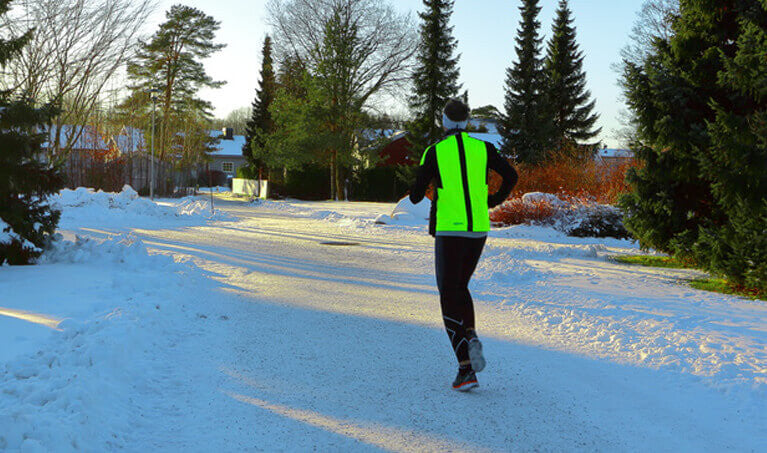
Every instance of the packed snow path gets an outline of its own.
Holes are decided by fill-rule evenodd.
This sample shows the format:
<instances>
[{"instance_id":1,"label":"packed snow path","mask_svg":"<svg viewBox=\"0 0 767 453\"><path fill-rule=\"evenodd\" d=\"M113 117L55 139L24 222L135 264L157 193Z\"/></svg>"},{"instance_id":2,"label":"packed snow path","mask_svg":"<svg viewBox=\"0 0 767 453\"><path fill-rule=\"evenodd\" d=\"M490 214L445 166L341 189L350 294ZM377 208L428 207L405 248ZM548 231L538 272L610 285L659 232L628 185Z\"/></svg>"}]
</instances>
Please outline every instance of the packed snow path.
<instances>
[{"instance_id":1,"label":"packed snow path","mask_svg":"<svg viewBox=\"0 0 767 453\"><path fill-rule=\"evenodd\" d=\"M421 228L373 227L370 219L392 207L384 204L313 203L287 209L279 203L255 204L218 201L218 207L240 219L235 222L218 222L205 226L134 231L152 251L195 263L216 284L187 318L166 329L154 344L146 381L137 389L130 406L138 419L116 444L131 451L238 451L242 450L329 451L626 451L630 450L695 451L763 451L767 446L767 424L764 386L767 372L765 304L695 291L673 282L676 277L689 276L689 272L632 268L611 263L602 258L608 252L626 252L618 241L572 243L526 238L491 237L473 285L478 324L489 365L479 376L480 389L464 395L448 389L455 372L454 358L442 326L433 274L433 240ZM88 225L72 231L102 238L122 230Z\"/></svg>"}]
</instances>

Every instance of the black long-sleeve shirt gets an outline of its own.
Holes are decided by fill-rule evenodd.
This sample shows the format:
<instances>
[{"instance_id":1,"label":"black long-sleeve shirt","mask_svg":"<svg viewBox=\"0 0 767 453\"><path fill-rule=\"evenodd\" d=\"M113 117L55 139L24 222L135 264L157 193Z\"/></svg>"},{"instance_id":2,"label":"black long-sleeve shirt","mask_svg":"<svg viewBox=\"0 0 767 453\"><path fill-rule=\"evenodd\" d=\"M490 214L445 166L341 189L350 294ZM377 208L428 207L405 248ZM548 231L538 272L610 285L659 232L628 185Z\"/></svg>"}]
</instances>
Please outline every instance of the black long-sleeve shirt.
<instances>
[{"instance_id":1,"label":"black long-sleeve shirt","mask_svg":"<svg viewBox=\"0 0 767 453\"><path fill-rule=\"evenodd\" d=\"M518 174L510 164L498 154L497 150L493 144L486 142L488 168L497 172L503 179L501 187L496 193L488 196L488 206L492 208L504 202L511 192L518 181ZM435 144L426 149L422 164L418 170L415 182L410 191L410 199L412 203L416 204L422 201L430 182L436 179L437 187L442 187L441 177L438 169ZM436 192L435 198L432 202L430 215L429 234L436 235ZM445 137L465 131L459 130L451 130L446 133Z\"/></svg>"}]
</instances>

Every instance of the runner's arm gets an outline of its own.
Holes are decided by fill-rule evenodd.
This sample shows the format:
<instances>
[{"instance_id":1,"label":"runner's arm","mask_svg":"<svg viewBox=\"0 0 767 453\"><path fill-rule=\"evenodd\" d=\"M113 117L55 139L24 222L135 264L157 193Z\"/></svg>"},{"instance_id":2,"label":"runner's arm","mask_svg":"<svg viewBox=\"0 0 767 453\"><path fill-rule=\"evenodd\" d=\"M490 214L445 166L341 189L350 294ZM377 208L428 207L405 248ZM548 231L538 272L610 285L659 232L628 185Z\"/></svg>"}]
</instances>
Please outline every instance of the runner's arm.
<instances>
[{"instance_id":1,"label":"runner's arm","mask_svg":"<svg viewBox=\"0 0 767 453\"><path fill-rule=\"evenodd\" d=\"M488 197L488 204L490 208L497 206L504 202L508 197L516 184L518 180L518 175L516 171L507 161L499 155L494 145L487 142L488 158L488 167L498 173L503 179L501 186L497 192Z\"/></svg>"},{"instance_id":2,"label":"runner's arm","mask_svg":"<svg viewBox=\"0 0 767 453\"><path fill-rule=\"evenodd\" d=\"M425 196L426 191L431 181L435 178L437 173L436 156L434 146L427 148L422 157L420 166L418 168L415 182L411 188L410 193L410 201L414 204L421 202Z\"/></svg>"}]
</instances>

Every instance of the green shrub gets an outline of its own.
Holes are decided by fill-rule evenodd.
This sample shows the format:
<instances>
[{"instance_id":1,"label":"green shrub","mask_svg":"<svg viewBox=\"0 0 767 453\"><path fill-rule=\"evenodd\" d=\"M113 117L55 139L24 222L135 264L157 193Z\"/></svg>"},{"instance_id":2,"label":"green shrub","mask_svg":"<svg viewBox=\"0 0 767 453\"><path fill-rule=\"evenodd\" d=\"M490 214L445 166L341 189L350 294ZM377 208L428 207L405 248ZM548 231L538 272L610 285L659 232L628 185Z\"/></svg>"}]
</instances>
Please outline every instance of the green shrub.
<instances>
[{"instance_id":1,"label":"green shrub","mask_svg":"<svg viewBox=\"0 0 767 453\"><path fill-rule=\"evenodd\" d=\"M301 199L310 200L326 200L330 198L330 178L328 168L314 164L308 164L297 170L288 170L286 177L282 185L275 188L279 195Z\"/></svg>"},{"instance_id":2,"label":"green shrub","mask_svg":"<svg viewBox=\"0 0 767 453\"><path fill-rule=\"evenodd\" d=\"M374 167L357 173L352 181L349 195L350 199L362 201L397 201L403 196L409 187L397 176L397 167Z\"/></svg>"},{"instance_id":3,"label":"green shrub","mask_svg":"<svg viewBox=\"0 0 767 453\"><path fill-rule=\"evenodd\" d=\"M254 180L258 179L258 172L253 167L245 165L238 168L236 173L236 177L238 178Z\"/></svg>"}]
</instances>

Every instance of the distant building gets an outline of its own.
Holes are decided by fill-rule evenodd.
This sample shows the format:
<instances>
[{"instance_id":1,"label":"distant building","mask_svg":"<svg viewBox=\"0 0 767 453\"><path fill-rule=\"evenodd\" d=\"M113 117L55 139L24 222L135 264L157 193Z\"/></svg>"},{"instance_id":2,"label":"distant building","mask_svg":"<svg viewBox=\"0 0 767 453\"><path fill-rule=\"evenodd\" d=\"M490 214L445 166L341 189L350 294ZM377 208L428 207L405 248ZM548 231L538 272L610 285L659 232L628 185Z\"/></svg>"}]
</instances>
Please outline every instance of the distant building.
<instances>
[{"instance_id":1,"label":"distant building","mask_svg":"<svg viewBox=\"0 0 767 453\"><path fill-rule=\"evenodd\" d=\"M498 128L499 120L490 118L470 118L469 122L470 128L483 129L487 130L484 132L491 134L498 134L499 132Z\"/></svg>"},{"instance_id":2,"label":"distant building","mask_svg":"<svg viewBox=\"0 0 767 453\"><path fill-rule=\"evenodd\" d=\"M410 151L411 145L407 138L408 133L405 131L397 131L389 135L389 141L379 152L380 160L376 166L395 166L404 165L411 166L419 163L411 159L409 149Z\"/></svg>"},{"instance_id":3,"label":"distant building","mask_svg":"<svg viewBox=\"0 0 767 453\"><path fill-rule=\"evenodd\" d=\"M627 163L631 163L634 159L634 152L630 150L626 149L605 148L597 150L595 157L595 160L599 163L606 165L615 166L621 165Z\"/></svg>"},{"instance_id":4,"label":"distant building","mask_svg":"<svg viewBox=\"0 0 767 453\"><path fill-rule=\"evenodd\" d=\"M242 149L245 144L245 136L241 135L233 135L233 128L225 128L221 131L215 130L210 132L211 137L219 137L220 139L215 151L208 153L212 160L207 167L211 170L216 170L224 173L229 181L236 176L237 169L241 167L246 166L247 162L242 153Z\"/></svg>"},{"instance_id":5,"label":"distant building","mask_svg":"<svg viewBox=\"0 0 767 453\"><path fill-rule=\"evenodd\" d=\"M381 160L377 166L417 165L420 161L412 160L410 150L412 146L408 140L406 131L396 131L389 136L390 140L388 144L382 148L379 153ZM498 149L500 149L502 141L501 135L497 133L486 133L470 132L468 136L491 143ZM417 159L423 151L422 149L420 152L414 154Z\"/></svg>"}]
</instances>

